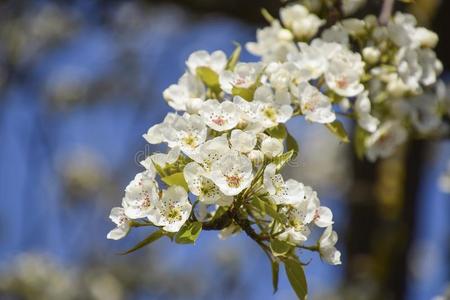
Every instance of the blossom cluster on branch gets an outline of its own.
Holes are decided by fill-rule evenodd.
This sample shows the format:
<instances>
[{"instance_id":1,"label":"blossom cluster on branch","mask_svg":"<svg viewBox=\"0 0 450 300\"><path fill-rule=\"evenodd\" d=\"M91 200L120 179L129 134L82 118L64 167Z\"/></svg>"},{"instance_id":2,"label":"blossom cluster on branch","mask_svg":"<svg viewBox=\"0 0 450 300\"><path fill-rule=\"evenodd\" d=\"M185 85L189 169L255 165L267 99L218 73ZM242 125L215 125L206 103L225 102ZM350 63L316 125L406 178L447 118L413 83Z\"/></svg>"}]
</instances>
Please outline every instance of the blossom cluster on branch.
<instances>
[{"instance_id":1,"label":"blossom cluster on branch","mask_svg":"<svg viewBox=\"0 0 450 300\"><path fill-rule=\"evenodd\" d=\"M186 70L177 83L170 86L163 93L164 98L175 111L168 114L161 123L152 126L144 136L149 144L167 143L168 152L152 154L141 163L145 170L137 175L126 188L121 207L113 208L110 218L118 225L107 236L112 239L122 239L132 227L153 226L158 228L150 236L126 253L136 250L164 236L178 243L194 243L202 230L217 230L221 239L242 231L258 244L271 260L274 277L274 289L277 289L279 264L284 263L287 275L299 298L305 298L307 293L306 282L298 250L317 251L324 262L335 265L341 263L340 252L336 249L337 235L333 228L333 215L330 209L322 205L314 189L295 180L282 178L281 170L298 152L298 145L284 124L294 117L303 117L309 122L322 124L344 142L351 140L337 116L341 115L355 121L354 143L358 154L372 161L392 154L409 136L433 133L442 126L443 104L439 97L420 97L426 92L439 92L438 77L443 68L432 49L438 43L436 34L417 25L412 15L398 13L386 24L380 24L375 16L368 16L364 19L344 19L330 26L299 3L282 8L279 21L263 11L270 25L258 30L256 40L246 44L247 51L262 58L257 62L240 62L241 46L237 47L230 57L220 50L211 53L201 50L190 55L186 62ZM313 241L311 233L320 229L323 235Z\"/></svg>"}]
</instances>

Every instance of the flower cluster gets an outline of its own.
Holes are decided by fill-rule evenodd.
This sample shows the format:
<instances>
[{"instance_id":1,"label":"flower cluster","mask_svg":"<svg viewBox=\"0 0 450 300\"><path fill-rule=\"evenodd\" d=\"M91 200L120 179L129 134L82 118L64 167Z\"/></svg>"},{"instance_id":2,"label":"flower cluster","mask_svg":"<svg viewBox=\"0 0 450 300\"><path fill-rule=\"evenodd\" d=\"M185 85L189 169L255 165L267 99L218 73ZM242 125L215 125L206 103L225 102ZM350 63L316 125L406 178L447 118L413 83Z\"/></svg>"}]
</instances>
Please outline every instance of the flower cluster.
<instances>
[{"instance_id":1,"label":"flower cluster","mask_svg":"<svg viewBox=\"0 0 450 300\"><path fill-rule=\"evenodd\" d=\"M376 16L370 15L362 20L353 18L345 19L322 31L319 38L315 35L323 21L307 11L305 7L297 4L283 8L280 12L282 25L276 20L272 20L269 26L258 31L257 42L247 43L247 49L268 64L267 70L276 69L276 76L284 80L291 79L295 81L314 81L318 89L328 97L328 101L317 101L327 108L326 103L336 103L341 113L357 122L354 141L359 156L365 156L371 161L391 155L409 137L426 137L446 130L442 118L449 113L445 109L445 87L438 79L443 67L433 50L438 41L437 35L428 29L417 26L415 18L410 14L397 13L385 24L380 24ZM318 122L333 119L330 109L318 118L311 117L304 105L302 111L308 121ZM303 95L309 95L305 93L294 96L301 100ZM301 34L294 29L301 24ZM323 97L316 93L318 99Z\"/></svg>"},{"instance_id":2,"label":"flower cluster","mask_svg":"<svg viewBox=\"0 0 450 300\"><path fill-rule=\"evenodd\" d=\"M293 179L284 179L280 171L298 152L298 146L284 124L294 117L304 117L308 122L322 124L344 142L348 142L349 138L337 115L341 114L355 120L357 125L355 144L359 153L371 160L390 155L415 130L425 133L435 127L424 123L423 112L436 113L418 97L435 86L442 67L432 49L438 40L435 34L416 25L411 15L396 14L387 25L379 24L372 15L363 20L345 19L322 31L326 22L297 3L281 9L279 22L265 12L270 25L257 31L256 41L245 44L247 50L262 59L253 63L239 61L241 47L237 48L229 58L223 51L196 51L186 61L186 71L177 82L166 89L163 94L165 100L175 111L168 114L161 123L152 126L144 136L149 144L166 144L169 152L153 154L140 163L146 168L127 186L121 207L112 209L111 218L118 226L107 235L112 239L119 239L125 236L131 227L154 226L160 228L132 251L165 235L180 243L193 243L202 230L220 230L220 239L242 231L257 243L271 260L274 267L284 262L291 284L303 270L295 249L317 251L325 262L336 265L341 263L340 253L335 247L337 235L333 228L333 215L329 208L322 206L316 192L310 187ZM311 231L323 228L321 237L311 244ZM300 298L305 297L297 285L292 284ZM401 105L408 107L400 110Z\"/></svg>"}]
</instances>

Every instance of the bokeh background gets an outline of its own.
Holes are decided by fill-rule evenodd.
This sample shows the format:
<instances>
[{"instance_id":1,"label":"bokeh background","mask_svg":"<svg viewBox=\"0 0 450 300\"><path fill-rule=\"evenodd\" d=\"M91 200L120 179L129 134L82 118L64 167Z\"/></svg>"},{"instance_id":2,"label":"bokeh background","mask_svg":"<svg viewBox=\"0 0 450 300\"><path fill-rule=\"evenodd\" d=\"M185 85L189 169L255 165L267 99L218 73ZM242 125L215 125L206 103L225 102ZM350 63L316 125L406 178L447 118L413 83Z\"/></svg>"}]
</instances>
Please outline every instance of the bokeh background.
<instances>
[{"instance_id":1,"label":"bokeh background","mask_svg":"<svg viewBox=\"0 0 450 300\"><path fill-rule=\"evenodd\" d=\"M160 93L183 73L185 60L191 52L201 49L210 51L220 49L231 54L234 40L242 44L255 39L255 29L265 23L258 10L264 6L275 15L281 4L278 0L255 1L245 0L113 1L90 0L66 1L45 1L4 0L0 4L0 299L54 300L79 299L111 300L136 299L296 299L286 279L282 274L278 294L272 295L270 265L263 253L244 235L220 241L214 232L203 232L195 246L182 246L163 240L128 256L116 255L144 237L147 229L135 229L126 239L116 242L106 240L106 234L113 227L108 218L110 208L120 203L124 187L141 169L136 161L161 148L151 147L140 137L151 125L160 121L169 110ZM391 159L373 164L357 161L349 147L341 144L322 127L294 120L287 125L300 142L301 151L299 163L288 171L291 176L317 188L322 201L333 210L340 239L338 247L343 253L343 266L324 265L317 256L303 256L312 259L306 270L310 286L310 299L429 299L444 292L450 279L450 197L439 190L437 182L450 157L450 141L413 141ZM448 71L450 60L450 1L416 0L412 7L401 4L397 8L415 13L421 22L437 31L441 39L437 52ZM370 1L359 13L378 12L380 1ZM257 59L244 52L242 59L249 61Z\"/></svg>"}]
</instances>

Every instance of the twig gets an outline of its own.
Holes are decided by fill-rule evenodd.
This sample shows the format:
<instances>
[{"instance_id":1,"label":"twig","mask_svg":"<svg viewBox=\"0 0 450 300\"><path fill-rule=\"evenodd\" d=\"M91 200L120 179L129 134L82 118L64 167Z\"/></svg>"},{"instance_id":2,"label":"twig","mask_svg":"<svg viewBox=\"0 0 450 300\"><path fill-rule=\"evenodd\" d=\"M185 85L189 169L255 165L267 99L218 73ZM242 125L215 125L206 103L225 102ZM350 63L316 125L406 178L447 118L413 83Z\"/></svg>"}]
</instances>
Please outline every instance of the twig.
<instances>
[{"instance_id":1,"label":"twig","mask_svg":"<svg viewBox=\"0 0 450 300\"><path fill-rule=\"evenodd\" d=\"M384 0L383 3L382 9L379 16L379 20L378 20L380 25L387 25L392 14L395 1L396 0Z\"/></svg>"}]
</instances>

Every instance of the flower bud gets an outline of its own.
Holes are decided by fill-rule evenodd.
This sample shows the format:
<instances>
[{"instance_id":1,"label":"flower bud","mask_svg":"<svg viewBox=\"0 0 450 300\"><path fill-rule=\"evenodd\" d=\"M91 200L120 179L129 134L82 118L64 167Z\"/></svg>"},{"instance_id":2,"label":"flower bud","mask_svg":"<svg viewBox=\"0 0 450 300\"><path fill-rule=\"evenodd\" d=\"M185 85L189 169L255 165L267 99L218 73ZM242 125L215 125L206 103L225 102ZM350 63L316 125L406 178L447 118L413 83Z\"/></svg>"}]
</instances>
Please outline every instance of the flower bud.
<instances>
[{"instance_id":1,"label":"flower bud","mask_svg":"<svg viewBox=\"0 0 450 300\"><path fill-rule=\"evenodd\" d=\"M374 47L365 47L362 52L364 60L368 63L370 64L374 64L377 63L380 57L380 50Z\"/></svg>"},{"instance_id":2,"label":"flower bud","mask_svg":"<svg viewBox=\"0 0 450 300\"><path fill-rule=\"evenodd\" d=\"M248 153L248 157L252 162L254 165L258 165L262 164L262 163L264 159L264 154L259 150L253 150Z\"/></svg>"}]
</instances>

